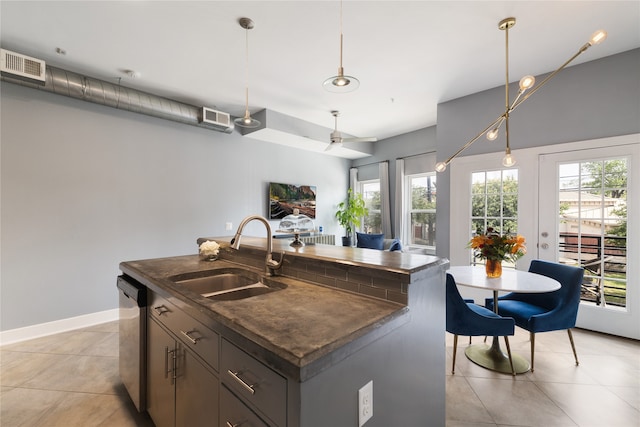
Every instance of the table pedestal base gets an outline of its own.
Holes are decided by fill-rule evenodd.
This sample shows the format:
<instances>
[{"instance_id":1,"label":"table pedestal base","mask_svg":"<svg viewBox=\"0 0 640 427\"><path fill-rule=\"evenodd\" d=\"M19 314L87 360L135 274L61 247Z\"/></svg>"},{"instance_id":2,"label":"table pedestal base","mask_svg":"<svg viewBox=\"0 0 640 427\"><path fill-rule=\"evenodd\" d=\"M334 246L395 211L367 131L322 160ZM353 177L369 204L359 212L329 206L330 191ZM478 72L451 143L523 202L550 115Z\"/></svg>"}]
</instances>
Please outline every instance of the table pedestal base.
<instances>
[{"instance_id":1,"label":"table pedestal base","mask_svg":"<svg viewBox=\"0 0 640 427\"><path fill-rule=\"evenodd\" d=\"M489 346L485 344L472 345L466 348L465 354L470 360L478 365L498 372L512 374L511 366L510 365L508 355L503 352L500 348L497 337L494 337L493 344ZM517 375L529 371L530 367L529 362L522 357L512 352L512 358L514 370Z\"/></svg>"}]
</instances>

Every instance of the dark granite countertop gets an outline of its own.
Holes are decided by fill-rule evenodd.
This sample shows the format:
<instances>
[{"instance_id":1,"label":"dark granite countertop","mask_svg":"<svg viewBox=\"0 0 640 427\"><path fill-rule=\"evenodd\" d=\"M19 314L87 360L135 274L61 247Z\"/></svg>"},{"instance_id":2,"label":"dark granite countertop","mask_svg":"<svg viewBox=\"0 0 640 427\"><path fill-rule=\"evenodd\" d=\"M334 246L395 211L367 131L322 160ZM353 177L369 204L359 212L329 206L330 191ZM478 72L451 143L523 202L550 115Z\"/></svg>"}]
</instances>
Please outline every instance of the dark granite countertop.
<instances>
[{"instance_id":1,"label":"dark granite countertop","mask_svg":"<svg viewBox=\"0 0 640 427\"><path fill-rule=\"evenodd\" d=\"M153 290L186 307L201 320L210 320L265 350L267 359L282 359L274 365L289 375L302 381L408 321L408 307L402 304L335 289L285 276L277 276L277 280L286 285L285 289L240 300L222 301L208 299L173 282L170 278L179 274L239 266L261 273L259 269L246 266L224 259L224 253L218 261L201 261L197 255L191 255L123 262L119 265L122 272L134 278ZM274 242L274 258L279 259L278 251L295 252L298 256L302 256L377 269L383 269L411 275L430 266L439 265L438 258L434 257L387 253L378 251L322 245L293 248L286 242ZM243 237L242 246L253 246L260 249L265 248L265 239ZM228 250L228 237L211 238L221 243L222 251Z\"/></svg>"}]
</instances>

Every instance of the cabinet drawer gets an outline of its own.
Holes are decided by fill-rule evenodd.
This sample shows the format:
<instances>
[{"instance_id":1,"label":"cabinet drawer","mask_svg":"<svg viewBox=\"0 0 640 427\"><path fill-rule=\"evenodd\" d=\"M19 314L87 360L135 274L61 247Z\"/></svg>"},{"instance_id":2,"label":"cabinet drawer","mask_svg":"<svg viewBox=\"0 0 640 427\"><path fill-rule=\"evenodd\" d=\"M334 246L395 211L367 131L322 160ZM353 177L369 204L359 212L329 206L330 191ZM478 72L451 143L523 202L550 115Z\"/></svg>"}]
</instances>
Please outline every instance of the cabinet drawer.
<instances>
[{"instance_id":1,"label":"cabinet drawer","mask_svg":"<svg viewBox=\"0 0 640 427\"><path fill-rule=\"evenodd\" d=\"M269 427L263 421L240 400L234 395L223 385L220 389L220 427L232 427L236 426L249 427Z\"/></svg>"},{"instance_id":2,"label":"cabinet drawer","mask_svg":"<svg viewBox=\"0 0 640 427\"><path fill-rule=\"evenodd\" d=\"M219 364L219 335L199 322L165 299L152 292L149 294L149 314L165 326L188 347L192 350L214 369L218 372Z\"/></svg>"},{"instance_id":3,"label":"cabinet drawer","mask_svg":"<svg viewBox=\"0 0 640 427\"><path fill-rule=\"evenodd\" d=\"M224 383L237 395L253 406L278 426L286 426L286 392L287 388L286 379L237 347L224 339L222 339L221 364L221 377Z\"/></svg>"}]
</instances>

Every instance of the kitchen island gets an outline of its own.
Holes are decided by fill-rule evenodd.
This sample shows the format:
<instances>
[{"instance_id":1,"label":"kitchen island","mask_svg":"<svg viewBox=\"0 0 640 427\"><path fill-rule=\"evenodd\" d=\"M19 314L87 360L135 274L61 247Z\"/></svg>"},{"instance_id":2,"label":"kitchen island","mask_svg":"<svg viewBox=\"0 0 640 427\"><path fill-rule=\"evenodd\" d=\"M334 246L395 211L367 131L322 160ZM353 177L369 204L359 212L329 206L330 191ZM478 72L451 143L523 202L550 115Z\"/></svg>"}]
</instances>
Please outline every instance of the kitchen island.
<instances>
[{"instance_id":1,"label":"kitchen island","mask_svg":"<svg viewBox=\"0 0 640 427\"><path fill-rule=\"evenodd\" d=\"M153 371L163 358L152 353L153 346L162 351L171 345L157 346L150 334L148 359L159 358L159 362L148 364L148 408L157 425L180 425L180 413L198 412L195 405L186 410L179 408L181 377L181 351L199 363L189 365L204 369L197 379L210 378L202 390L208 390L208 398L186 399L186 407L200 403L212 425L233 425L243 417L254 420L254 425L289 426L358 426L359 409L358 390L373 380L372 406L364 407L371 417L366 426L406 425L411 426L444 425L445 413L444 359L444 273L449 262L435 257L321 245L293 248L285 241L274 241L274 259L284 252L284 264L276 280L282 289L261 295L232 301L212 300L177 284L175 278L184 275L239 267L259 272L264 271L265 239L244 237L240 250L229 249L229 237L212 238L222 245L218 261L204 261L193 255L121 263L120 267L125 276L149 289L149 330L160 329L174 340L171 358L178 354L175 369L170 366L173 391L168 395L152 396L159 387ZM171 328L181 322L168 320L174 311L184 318L192 320L197 327L186 331ZM167 408L171 399L176 402L173 412L154 417L153 406Z\"/></svg>"}]
</instances>

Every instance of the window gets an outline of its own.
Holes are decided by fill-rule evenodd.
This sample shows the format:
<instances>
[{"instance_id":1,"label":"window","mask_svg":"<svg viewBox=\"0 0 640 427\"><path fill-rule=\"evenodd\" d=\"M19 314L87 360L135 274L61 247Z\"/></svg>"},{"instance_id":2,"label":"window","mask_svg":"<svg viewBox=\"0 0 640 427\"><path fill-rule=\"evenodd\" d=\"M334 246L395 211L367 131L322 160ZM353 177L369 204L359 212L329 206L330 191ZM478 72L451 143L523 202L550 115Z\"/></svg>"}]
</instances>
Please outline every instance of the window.
<instances>
[{"instance_id":1,"label":"window","mask_svg":"<svg viewBox=\"0 0 640 427\"><path fill-rule=\"evenodd\" d=\"M517 233L518 229L517 217L518 213L518 169L509 169L505 170L473 172L471 176L472 181L471 208L471 223L470 236L478 232L484 232L490 227L500 234L511 233Z\"/></svg>"},{"instance_id":2,"label":"window","mask_svg":"<svg viewBox=\"0 0 640 427\"><path fill-rule=\"evenodd\" d=\"M435 249L436 220L436 176L435 172L421 174L407 175L406 180L406 197L408 210L406 210L408 227L408 235L403 239L411 246L428 247L426 248Z\"/></svg>"},{"instance_id":3,"label":"window","mask_svg":"<svg viewBox=\"0 0 640 427\"><path fill-rule=\"evenodd\" d=\"M380 181L376 179L374 180L363 181L359 182L359 188L369 212L368 216L363 219L361 226L361 232L376 234L382 233L381 206Z\"/></svg>"}]
</instances>

